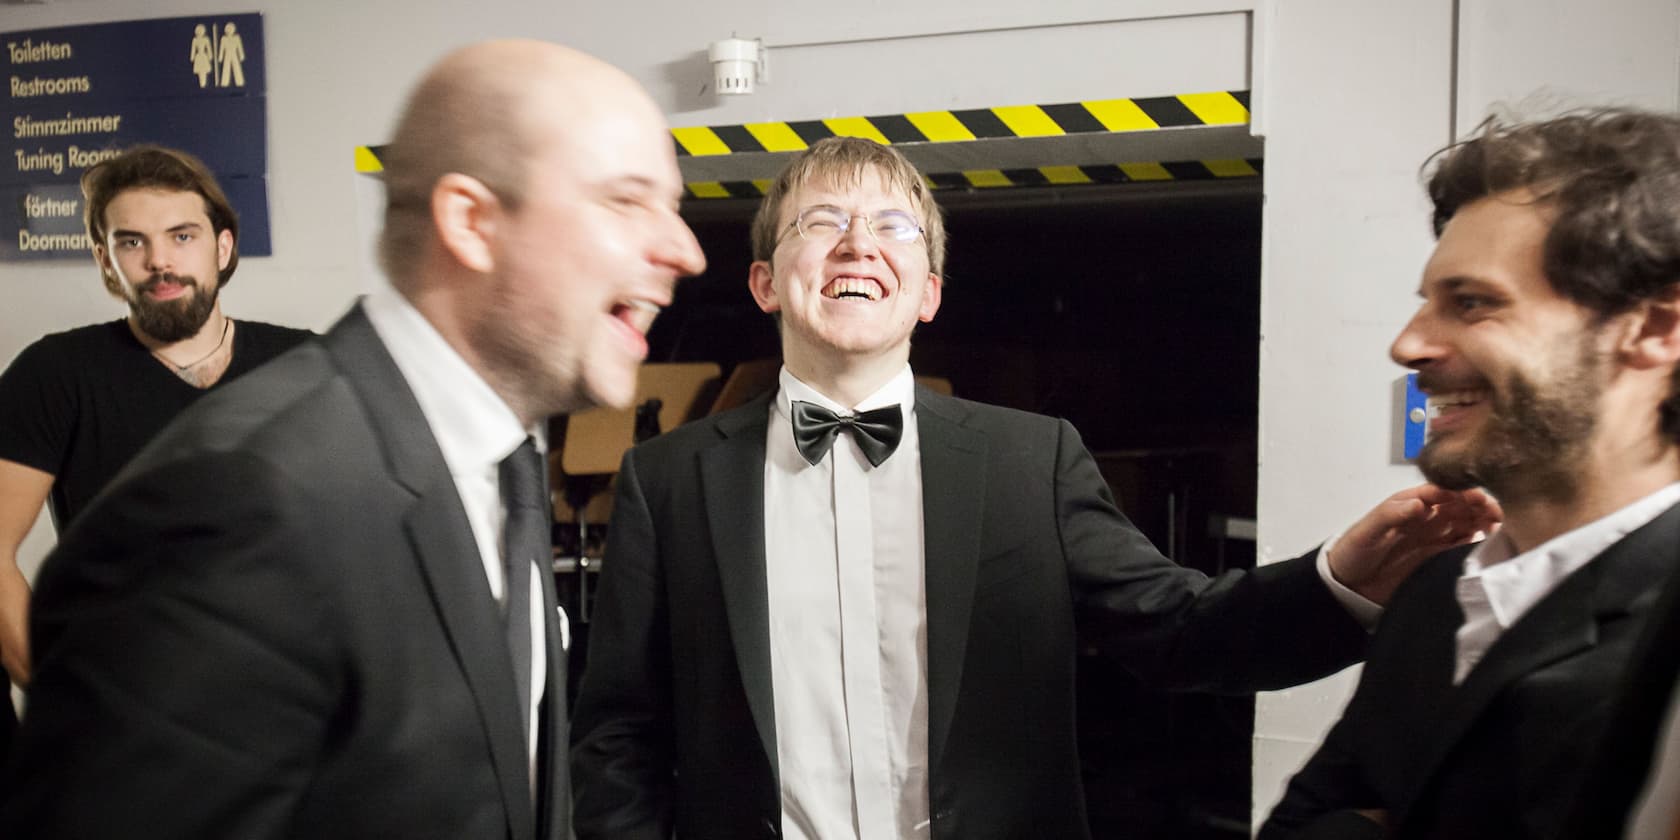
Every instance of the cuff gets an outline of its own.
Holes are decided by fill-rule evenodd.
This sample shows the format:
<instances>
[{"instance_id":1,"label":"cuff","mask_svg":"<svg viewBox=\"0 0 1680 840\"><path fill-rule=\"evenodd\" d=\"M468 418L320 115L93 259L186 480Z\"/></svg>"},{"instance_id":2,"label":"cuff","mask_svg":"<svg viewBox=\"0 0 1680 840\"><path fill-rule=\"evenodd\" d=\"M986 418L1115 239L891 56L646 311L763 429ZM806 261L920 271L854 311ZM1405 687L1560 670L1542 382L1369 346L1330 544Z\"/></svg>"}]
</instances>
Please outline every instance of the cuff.
<instances>
[{"instance_id":1,"label":"cuff","mask_svg":"<svg viewBox=\"0 0 1680 840\"><path fill-rule=\"evenodd\" d=\"M1342 534L1338 533L1325 541L1319 550L1316 560L1316 568L1320 578L1338 602L1367 632L1373 632L1383 613L1382 606L1360 595L1336 580L1331 571L1328 560L1329 553Z\"/></svg>"}]
</instances>

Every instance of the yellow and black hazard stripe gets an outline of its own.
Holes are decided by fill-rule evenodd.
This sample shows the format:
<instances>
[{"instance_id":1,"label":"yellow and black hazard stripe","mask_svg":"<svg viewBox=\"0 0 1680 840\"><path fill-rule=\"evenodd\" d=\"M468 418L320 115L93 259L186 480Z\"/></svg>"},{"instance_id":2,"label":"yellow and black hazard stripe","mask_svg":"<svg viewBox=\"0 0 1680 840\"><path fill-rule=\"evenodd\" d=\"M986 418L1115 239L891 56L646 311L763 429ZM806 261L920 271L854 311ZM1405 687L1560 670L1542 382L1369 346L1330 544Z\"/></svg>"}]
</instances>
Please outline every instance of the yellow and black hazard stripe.
<instances>
[{"instance_id":1,"label":"yellow and black hazard stripe","mask_svg":"<svg viewBox=\"0 0 1680 840\"><path fill-rule=\"evenodd\" d=\"M1002 187L1096 184L1114 184L1160 181L1187 181L1255 177L1263 172L1263 160L1256 158L1166 162L1141 162L1101 165L1054 166L1020 169L971 170L951 173L933 173L925 177L933 190L963 189L986 189ZM718 181L688 182L685 186L685 197L697 199L758 198L768 192L771 182L768 178L746 181ZM365 175L382 172L382 146L365 146L356 148L356 171Z\"/></svg>"},{"instance_id":2,"label":"yellow and black hazard stripe","mask_svg":"<svg viewBox=\"0 0 1680 840\"><path fill-rule=\"evenodd\" d=\"M721 126L671 128L679 158L752 153L797 152L828 136L860 136L885 144L944 143L992 139L1049 137L1104 132L1128 132L1190 127L1242 125L1249 121L1249 92L1221 91L1161 97L1098 100L1044 105L1031 105ZM997 169L928 174L928 182L935 189L1178 181L1252 177L1261 173L1261 160L1251 158L1212 160L1049 166L1024 169ZM762 197L771 182L762 180L689 182L685 193L693 199ZM365 146L356 148L356 171L363 173L381 173L383 146Z\"/></svg>"},{"instance_id":3,"label":"yellow and black hazard stripe","mask_svg":"<svg viewBox=\"0 0 1680 840\"><path fill-rule=\"evenodd\" d=\"M355 171L362 174L375 174L383 171L383 157L384 145L377 146L359 146L355 149L354 158Z\"/></svg>"},{"instance_id":4,"label":"yellow and black hazard stripe","mask_svg":"<svg viewBox=\"0 0 1680 840\"><path fill-rule=\"evenodd\" d=\"M752 123L737 125L672 128L680 156L704 156L762 152L796 152L823 138L834 136L861 136L884 144L961 142L988 139L1047 137L1086 133L1136 131L1197 126L1246 124L1250 118L1248 91L1221 91L1152 98L1114 99L1044 105L1027 105L801 121Z\"/></svg>"},{"instance_id":5,"label":"yellow and black hazard stripe","mask_svg":"<svg viewBox=\"0 0 1680 840\"><path fill-rule=\"evenodd\" d=\"M1255 177L1263 172L1263 160L1256 158L1166 162L1143 162L1106 165L1056 166L1021 169L973 170L950 173L935 173L925 176L931 188L937 190L1094 184L1115 184L1168 181L1190 181ZM769 180L690 182L686 185L686 197L700 199L763 197L770 185Z\"/></svg>"}]
</instances>

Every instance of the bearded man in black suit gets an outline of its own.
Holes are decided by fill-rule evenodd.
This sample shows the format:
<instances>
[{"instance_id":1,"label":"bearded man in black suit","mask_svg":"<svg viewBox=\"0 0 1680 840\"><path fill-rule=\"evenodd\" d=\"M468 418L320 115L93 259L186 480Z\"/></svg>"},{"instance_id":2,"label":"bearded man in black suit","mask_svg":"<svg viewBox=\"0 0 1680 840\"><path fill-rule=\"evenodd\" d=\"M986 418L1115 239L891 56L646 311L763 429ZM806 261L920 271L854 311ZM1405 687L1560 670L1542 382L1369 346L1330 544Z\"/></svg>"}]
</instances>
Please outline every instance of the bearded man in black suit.
<instances>
[{"instance_id":1,"label":"bearded man in black suit","mask_svg":"<svg viewBox=\"0 0 1680 840\"><path fill-rule=\"evenodd\" d=\"M1427 479L1449 488L1486 487L1506 513L1500 531L1484 542L1431 559L1395 594L1373 641L1365 670L1349 706L1259 832L1262 840L1296 837L1554 838L1589 774L1590 760L1613 715L1615 693L1664 582L1680 563L1680 397L1675 384L1680 350L1680 122L1676 115L1607 108L1527 124L1491 121L1474 137L1443 152L1428 180L1438 243L1423 272L1420 308L1391 345L1393 360L1414 370L1434 409L1419 465ZM1615 836L1603 824L1578 837Z\"/></svg>"}]
</instances>

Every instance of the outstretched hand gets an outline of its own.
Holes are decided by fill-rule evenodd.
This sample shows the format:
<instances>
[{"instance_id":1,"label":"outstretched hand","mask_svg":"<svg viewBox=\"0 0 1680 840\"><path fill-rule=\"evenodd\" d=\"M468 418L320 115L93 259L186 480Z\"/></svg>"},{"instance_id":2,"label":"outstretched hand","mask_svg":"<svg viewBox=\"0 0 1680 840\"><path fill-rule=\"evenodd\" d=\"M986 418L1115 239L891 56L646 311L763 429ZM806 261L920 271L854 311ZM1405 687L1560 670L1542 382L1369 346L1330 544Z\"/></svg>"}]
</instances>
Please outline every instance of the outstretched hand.
<instances>
[{"instance_id":1,"label":"outstretched hand","mask_svg":"<svg viewBox=\"0 0 1680 840\"><path fill-rule=\"evenodd\" d=\"M1428 483L1394 493L1362 517L1336 540L1327 559L1334 578L1361 596L1384 605L1397 587L1425 560L1445 550L1472 541L1493 530L1503 518L1498 503L1483 490L1450 491Z\"/></svg>"}]
</instances>

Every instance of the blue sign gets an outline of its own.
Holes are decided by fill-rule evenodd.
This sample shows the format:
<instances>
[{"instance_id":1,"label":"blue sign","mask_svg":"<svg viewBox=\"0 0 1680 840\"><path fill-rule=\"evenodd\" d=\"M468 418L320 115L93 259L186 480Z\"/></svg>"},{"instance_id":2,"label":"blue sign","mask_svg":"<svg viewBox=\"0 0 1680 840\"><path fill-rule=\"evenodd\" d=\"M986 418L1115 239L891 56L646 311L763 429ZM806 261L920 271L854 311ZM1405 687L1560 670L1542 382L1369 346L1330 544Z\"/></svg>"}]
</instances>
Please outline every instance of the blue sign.
<instances>
[{"instance_id":1,"label":"blue sign","mask_svg":"<svg viewBox=\"0 0 1680 840\"><path fill-rule=\"evenodd\" d=\"M266 77L261 14L232 14L136 21L3 33L7 93L0 108L9 141L0 162L0 259L88 258L90 245L85 236L79 180L84 169L132 145L150 143L186 150L202 159L216 176L241 219L239 250L244 257L272 254L268 211L266 141Z\"/></svg>"}]
</instances>

